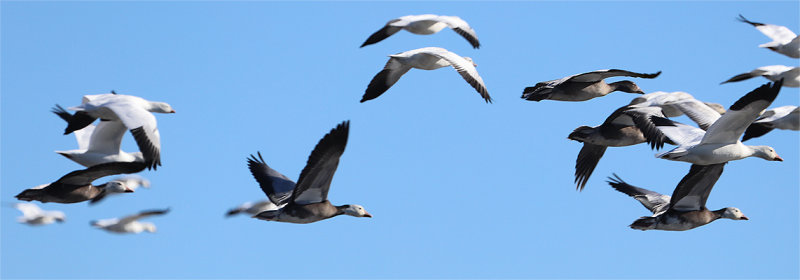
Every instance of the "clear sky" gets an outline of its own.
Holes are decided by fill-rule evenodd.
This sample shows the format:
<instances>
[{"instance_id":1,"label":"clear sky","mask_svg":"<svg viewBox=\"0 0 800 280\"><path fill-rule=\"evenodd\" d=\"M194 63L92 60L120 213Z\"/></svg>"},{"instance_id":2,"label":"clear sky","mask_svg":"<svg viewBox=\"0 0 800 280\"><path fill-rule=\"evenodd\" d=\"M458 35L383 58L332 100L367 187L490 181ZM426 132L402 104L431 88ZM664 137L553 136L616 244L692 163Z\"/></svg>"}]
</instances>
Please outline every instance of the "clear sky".
<instances>
[{"instance_id":1,"label":"clear sky","mask_svg":"<svg viewBox=\"0 0 800 280\"><path fill-rule=\"evenodd\" d=\"M708 208L739 207L751 221L722 220L687 232L635 231L627 225L648 213L638 202L612 189L604 180L614 172L631 184L670 195L690 164L657 159L646 145L608 149L583 192L574 191L574 162L582 144L565 139L576 126L600 124L612 112L636 96L622 92L584 102L531 102L520 99L522 89L537 82L600 69L617 68L646 73L664 71L656 80L634 79L645 91L686 91L703 100L728 105L768 80L761 78L721 85L728 78L764 65L797 65L799 61L756 47L770 40L751 26L734 20L740 13L752 21L783 25L800 32L798 1L669 2L378 2L4 2L0 3L1 144L0 202L11 202L21 190L49 182L82 167L52 152L76 148L74 137L61 135L66 124L48 111L53 105L78 106L83 95L116 92L170 103L178 113L157 116L161 137L163 167L140 174L152 180L152 188L110 198L96 206L44 204L42 208L67 212L66 223L35 228L15 222L19 212L5 205L0 210L0 278L376 278L468 277L563 278L799 278L800 135L792 131L776 131L747 143L772 146L786 160L780 163L751 158L729 163L708 200ZM259 151L273 168L296 180L317 140L342 120L351 120L350 138L328 196L333 204L361 204L375 217L371 219L344 216L306 225L274 223L244 217L224 218L224 212L240 203L266 198L246 168L246 156ZM488 105L451 67L432 71L412 70L380 98L359 104L368 82L386 63L387 55L433 45L473 58L494 102ZM423 37L403 31L375 45L359 48L366 38L394 17L426 13L461 16L475 29L482 45L477 51L455 32L447 30ZM145 209L172 207L169 215L147 219L160 229L154 234L115 235L89 227L90 220L125 216ZM799 89L784 88L772 106L800 105ZM128 134L122 146L127 151L138 150Z\"/></svg>"}]
</instances>

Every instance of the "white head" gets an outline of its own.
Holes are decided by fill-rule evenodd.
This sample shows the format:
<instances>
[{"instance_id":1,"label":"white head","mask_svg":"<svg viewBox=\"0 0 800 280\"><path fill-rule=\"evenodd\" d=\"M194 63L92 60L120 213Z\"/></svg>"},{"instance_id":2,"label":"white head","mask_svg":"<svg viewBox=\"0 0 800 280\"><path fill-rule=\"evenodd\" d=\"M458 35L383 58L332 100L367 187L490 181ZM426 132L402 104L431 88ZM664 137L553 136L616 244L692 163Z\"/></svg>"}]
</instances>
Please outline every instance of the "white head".
<instances>
[{"instance_id":1,"label":"white head","mask_svg":"<svg viewBox=\"0 0 800 280\"><path fill-rule=\"evenodd\" d=\"M727 207L721 216L721 218L724 218L736 220L749 220L738 208L732 207Z\"/></svg>"},{"instance_id":2,"label":"white head","mask_svg":"<svg viewBox=\"0 0 800 280\"><path fill-rule=\"evenodd\" d=\"M754 150L754 156L755 156L771 161L783 161L783 159L776 153L772 147L768 146L751 146Z\"/></svg>"},{"instance_id":3,"label":"white head","mask_svg":"<svg viewBox=\"0 0 800 280\"><path fill-rule=\"evenodd\" d=\"M463 57L464 59L473 64L474 67L477 67L477 64L469 57Z\"/></svg>"},{"instance_id":4,"label":"white head","mask_svg":"<svg viewBox=\"0 0 800 280\"><path fill-rule=\"evenodd\" d=\"M134 192L134 191L126 186L123 182L114 180L116 181L111 181L107 183L106 184L105 188L106 192L111 193L127 193Z\"/></svg>"},{"instance_id":5,"label":"white head","mask_svg":"<svg viewBox=\"0 0 800 280\"><path fill-rule=\"evenodd\" d=\"M175 111L169 104L162 102L150 102L151 107L148 111L152 112L161 113L175 113Z\"/></svg>"},{"instance_id":6,"label":"white head","mask_svg":"<svg viewBox=\"0 0 800 280\"><path fill-rule=\"evenodd\" d=\"M373 216L367 212L366 211L361 205L357 205L353 204L354 205L348 205L344 210L344 214L356 217L367 217L371 218Z\"/></svg>"},{"instance_id":7,"label":"white head","mask_svg":"<svg viewBox=\"0 0 800 280\"><path fill-rule=\"evenodd\" d=\"M146 231L152 233L156 232L156 226L152 223L146 222L142 222L144 223L141 223L143 227L144 231Z\"/></svg>"}]
</instances>

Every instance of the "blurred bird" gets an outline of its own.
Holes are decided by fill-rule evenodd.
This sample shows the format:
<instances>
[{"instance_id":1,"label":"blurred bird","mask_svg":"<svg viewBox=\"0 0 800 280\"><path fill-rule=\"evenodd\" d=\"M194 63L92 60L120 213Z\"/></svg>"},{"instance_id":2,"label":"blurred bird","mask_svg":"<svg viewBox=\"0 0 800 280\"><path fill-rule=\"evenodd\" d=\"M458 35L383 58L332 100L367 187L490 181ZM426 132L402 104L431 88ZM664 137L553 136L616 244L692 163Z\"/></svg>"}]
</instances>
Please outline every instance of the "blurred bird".
<instances>
[{"instance_id":1,"label":"blurred bird","mask_svg":"<svg viewBox=\"0 0 800 280\"><path fill-rule=\"evenodd\" d=\"M766 48L781 54L794 58L800 58L800 37L786 27L749 21L740 14L738 20L749 24L753 26L762 33L774 41L759 45L759 47Z\"/></svg>"},{"instance_id":2,"label":"blurred bird","mask_svg":"<svg viewBox=\"0 0 800 280\"><path fill-rule=\"evenodd\" d=\"M17 220L18 222L36 226L37 225L44 225L51 224L55 222L59 222L60 223L64 222L66 217L64 213L60 211L45 211L39 208L36 204L32 203L13 203L14 207L23 213L23 216L18 217Z\"/></svg>"},{"instance_id":3,"label":"blurred bird","mask_svg":"<svg viewBox=\"0 0 800 280\"><path fill-rule=\"evenodd\" d=\"M800 87L800 67L792 67L781 65L771 65L757 68L747 73L737 75L721 83L721 84L746 80L758 76L762 76L769 80L773 81L784 80L783 87Z\"/></svg>"},{"instance_id":4,"label":"blurred bird","mask_svg":"<svg viewBox=\"0 0 800 280\"><path fill-rule=\"evenodd\" d=\"M145 169L144 163L132 162L112 162L97 165L81 170L71 172L52 183L42 185L29 189L23 191L15 197L20 200L27 201L31 201L35 200L45 203L49 202L62 203L75 203L93 199L99 196L103 196L109 193L113 193L134 192L122 182L118 181L113 181L100 185L92 185L92 182L99 178L112 175L123 174L136 173Z\"/></svg>"},{"instance_id":5,"label":"blurred bird","mask_svg":"<svg viewBox=\"0 0 800 280\"><path fill-rule=\"evenodd\" d=\"M153 233L156 232L156 227L153 223L147 222L139 222L138 220L146 217L163 215L169 212L170 209L165 209L163 210L154 210L144 211L137 214L128 216L121 218L116 218L91 221L90 224L94 227L115 233L133 233L137 234L145 231Z\"/></svg>"}]
</instances>

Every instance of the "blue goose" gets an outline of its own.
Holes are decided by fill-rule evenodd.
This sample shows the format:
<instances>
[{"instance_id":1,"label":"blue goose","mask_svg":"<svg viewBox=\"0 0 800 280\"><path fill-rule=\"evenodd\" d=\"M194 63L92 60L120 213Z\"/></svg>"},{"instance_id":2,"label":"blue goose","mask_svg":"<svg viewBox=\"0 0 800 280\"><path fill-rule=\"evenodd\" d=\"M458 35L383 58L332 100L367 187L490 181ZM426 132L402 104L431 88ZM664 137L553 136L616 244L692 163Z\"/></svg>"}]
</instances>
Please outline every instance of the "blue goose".
<instances>
[{"instance_id":1,"label":"blue goose","mask_svg":"<svg viewBox=\"0 0 800 280\"><path fill-rule=\"evenodd\" d=\"M616 69L605 69L570 76L559 79L541 82L532 87L526 87L521 98L531 101L551 100L568 101L584 101L603 96L615 91L621 91L631 93L645 94L636 84L627 80L615 82L608 84L603 80L611 77L624 76L653 79L657 77L661 72L650 74L639 73Z\"/></svg>"},{"instance_id":2,"label":"blue goose","mask_svg":"<svg viewBox=\"0 0 800 280\"><path fill-rule=\"evenodd\" d=\"M113 181L100 185L92 185L92 182L99 178L112 175L136 173L145 169L145 164L137 162L111 162L97 165L81 170L71 172L63 176L54 182L49 184L42 185L29 189L23 191L14 197L20 200L25 201L31 201L35 200L45 203L49 202L62 203L76 203L94 199L99 196L104 196L108 192L122 193L123 192L134 192L121 181Z\"/></svg>"},{"instance_id":3,"label":"blue goose","mask_svg":"<svg viewBox=\"0 0 800 280\"><path fill-rule=\"evenodd\" d=\"M753 138L760 137L774 129L791 130L797 131L800 130L800 107L788 105L790 106L783 106L767 110L756 119L745 131L741 141L743 142Z\"/></svg>"},{"instance_id":4,"label":"blue goose","mask_svg":"<svg viewBox=\"0 0 800 280\"><path fill-rule=\"evenodd\" d=\"M157 228L153 223L145 222L140 222L137 220L148 217L164 215L168 213L170 209L166 209L162 210L153 210L143 211L139 213L121 218L104 219L90 222L90 225L96 228L115 233L132 233L137 234L146 231L151 233L156 232Z\"/></svg>"},{"instance_id":5,"label":"blue goose","mask_svg":"<svg viewBox=\"0 0 800 280\"><path fill-rule=\"evenodd\" d=\"M759 45L759 46L793 58L800 58L800 36L798 36L788 28L784 26L775 25L749 21L740 14L738 19L742 22L752 25L759 31L774 41Z\"/></svg>"},{"instance_id":6,"label":"blue goose","mask_svg":"<svg viewBox=\"0 0 800 280\"><path fill-rule=\"evenodd\" d=\"M749 220L738 208L732 207L711 211L706 208L706 202L714 185L721 175L725 163L711 165L692 165L689 172L678 184L671 197L627 184L615 174L613 178L609 177L608 183L615 189L632 197L653 213L651 217L642 217L631 224L631 228L641 230L654 230L683 231L705 225L721 218L737 220Z\"/></svg>"},{"instance_id":7,"label":"blue goose","mask_svg":"<svg viewBox=\"0 0 800 280\"><path fill-rule=\"evenodd\" d=\"M737 75L721 83L722 84L741 81L755 77L762 76L771 81L777 81L782 79L784 80L783 87L800 87L800 67L792 67L781 65L772 65L770 66L765 66L757 68L749 72Z\"/></svg>"},{"instance_id":8,"label":"blue goose","mask_svg":"<svg viewBox=\"0 0 800 280\"><path fill-rule=\"evenodd\" d=\"M327 199L327 195L340 158L344 151L349 133L349 121L345 121L333 129L320 140L310 155L306 165L301 173L297 183L292 181L282 174L269 167L258 152L258 158L253 155L248 159L248 167L261 188L273 204L281 206L278 210L263 211L253 217L263 220L304 224L323 220L343 214L358 217L373 217L362 206L353 204L349 205L334 206Z\"/></svg>"},{"instance_id":9,"label":"blue goose","mask_svg":"<svg viewBox=\"0 0 800 280\"><path fill-rule=\"evenodd\" d=\"M444 16L428 14L422 15L409 15L390 20L384 27L371 35L361 46L362 47L379 42L403 29L414 34L427 35L436 33L447 27L452 29L467 40L476 50L480 45L476 33L467 23L467 22L456 16Z\"/></svg>"}]
</instances>

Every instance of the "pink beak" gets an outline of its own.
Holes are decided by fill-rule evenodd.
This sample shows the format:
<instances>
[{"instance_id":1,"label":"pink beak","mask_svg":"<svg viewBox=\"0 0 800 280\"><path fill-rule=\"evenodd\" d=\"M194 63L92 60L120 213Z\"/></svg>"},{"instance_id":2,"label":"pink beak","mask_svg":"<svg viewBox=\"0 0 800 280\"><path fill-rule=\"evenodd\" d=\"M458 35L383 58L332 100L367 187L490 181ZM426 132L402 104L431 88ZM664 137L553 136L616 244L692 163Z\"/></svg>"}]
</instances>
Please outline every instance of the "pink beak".
<instances>
[{"instance_id":1,"label":"pink beak","mask_svg":"<svg viewBox=\"0 0 800 280\"><path fill-rule=\"evenodd\" d=\"M743 216L742 215L741 220L748 220L750 219L745 216Z\"/></svg>"},{"instance_id":2,"label":"pink beak","mask_svg":"<svg viewBox=\"0 0 800 280\"><path fill-rule=\"evenodd\" d=\"M777 154L773 160L774 161L781 161L782 163L783 159L779 156Z\"/></svg>"},{"instance_id":3,"label":"pink beak","mask_svg":"<svg viewBox=\"0 0 800 280\"><path fill-rule=\"evenodd\" d=\"M129 188L126 188L124 192L127 193L132 193L135 191Z\"/></svg>"},{"instance_id":4,"label":"pink beak","mask_svg":"<svg viewBox=\"0 0 800 280\"><path fill-rule=\"evenodd\" d=\"M372 218L372 215L368 213L366 213L365 212L364 217L367 217Z\"/></svg>"}]
</instances>

